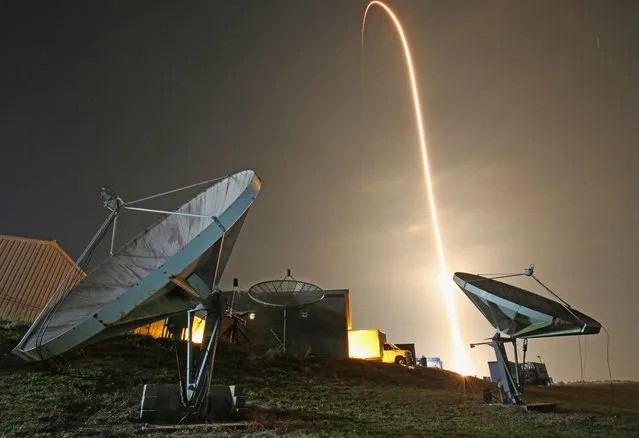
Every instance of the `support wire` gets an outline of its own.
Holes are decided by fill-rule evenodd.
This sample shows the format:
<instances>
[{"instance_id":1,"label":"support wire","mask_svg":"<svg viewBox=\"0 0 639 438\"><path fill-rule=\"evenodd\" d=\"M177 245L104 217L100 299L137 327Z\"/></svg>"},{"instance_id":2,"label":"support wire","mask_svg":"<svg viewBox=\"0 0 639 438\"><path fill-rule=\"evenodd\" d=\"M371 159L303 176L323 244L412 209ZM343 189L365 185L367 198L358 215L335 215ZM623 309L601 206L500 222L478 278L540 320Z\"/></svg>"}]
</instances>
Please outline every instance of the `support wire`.
<instances>
[{"instance_id":1,"label":"support wire","mask_svg":"<svg viewBox=\"0 0 639 438\"><path fill-rule=\"evenodd\" d=\"M35 342L35 348L42 360L43 357L41 347L45 332L48 327L53 316L68 296L68 294L72 288L65 290L65 287L68 283L73 273L77 273L77 270L83 271L90 261L95 249L101 242L118 212L113 210L102 224L83 252L73 265L59 285L56 291L50 298L38 317L44 315L43 321L39 324ZM33 328L33 325L24 337L25 338L29 335ZM59 297L61 298L57 302L53 301Z\"/></svg>"},{"instance_id":2,"label":"support wire","mask_svg":"<svg viewBox=\"0 0 639 438\"><path fill-rule=\"evenodd\" d=\"M187 190L198 186L219 181L229 177L229 175L225 175L227 176L220 177L186 186L168 191L157 194L152 195L132 201L124 203L125 206L129 206L135 204L148 200L164 196L175 193L179 191Z\"/></svg>"}]
</instances>

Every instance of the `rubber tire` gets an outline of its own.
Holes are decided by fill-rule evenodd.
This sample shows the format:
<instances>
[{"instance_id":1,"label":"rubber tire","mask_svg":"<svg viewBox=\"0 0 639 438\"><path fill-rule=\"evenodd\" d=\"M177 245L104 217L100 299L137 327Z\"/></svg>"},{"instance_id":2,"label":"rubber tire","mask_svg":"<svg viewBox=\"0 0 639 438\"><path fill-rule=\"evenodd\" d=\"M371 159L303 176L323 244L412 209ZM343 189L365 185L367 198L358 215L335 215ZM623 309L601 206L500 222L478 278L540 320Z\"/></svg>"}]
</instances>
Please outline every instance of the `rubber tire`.
<instances>
[{"instance_id":1,"label":"rubber tire","mask_svg":"<svg viewBox=\"0 0 639 438\"><path fill-rule=\"evenodd\" d=\"M399 365L405 365L406 363L406 358L402 356L397 356L395 359L395 363Z\"/></svg>"}]
</instances>

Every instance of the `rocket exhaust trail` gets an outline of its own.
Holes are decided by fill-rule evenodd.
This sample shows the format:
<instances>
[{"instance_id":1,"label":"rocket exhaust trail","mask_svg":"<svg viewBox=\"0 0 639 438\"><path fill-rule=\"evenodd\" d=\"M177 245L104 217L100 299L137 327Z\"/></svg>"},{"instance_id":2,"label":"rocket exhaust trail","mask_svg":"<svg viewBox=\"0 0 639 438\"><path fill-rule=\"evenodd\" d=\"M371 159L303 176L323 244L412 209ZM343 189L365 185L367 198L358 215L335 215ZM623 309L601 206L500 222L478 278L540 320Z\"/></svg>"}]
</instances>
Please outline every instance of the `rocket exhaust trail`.
<instances>
[{"instance_id":1,"label":"rocket exhaust trail","mask_svg":"<svg viewBox=\"0 0 639 438\"><path fill-rule=\"evenodd\" d=\"M444 296L453 344L454 370L463 374L468 374L467 361L462 342L457 315L454 303L453 291L449 279L449 275L444 252L437 214L436 203L433 189L427 152L427 144L422 116L421 103L409 44L400 21L395 14L387 5L380 1L375 0L368 3L364 13L362 24L361 40L362 52L364 47L364 37L367 14L373 6L379 6L387 15L394 25L402 44L412 96L421 152L424 175L424 183L427 195L427 202L430 208L433 229L442 279L442 287L444 287Z\"/></svg>"}]
</instances>

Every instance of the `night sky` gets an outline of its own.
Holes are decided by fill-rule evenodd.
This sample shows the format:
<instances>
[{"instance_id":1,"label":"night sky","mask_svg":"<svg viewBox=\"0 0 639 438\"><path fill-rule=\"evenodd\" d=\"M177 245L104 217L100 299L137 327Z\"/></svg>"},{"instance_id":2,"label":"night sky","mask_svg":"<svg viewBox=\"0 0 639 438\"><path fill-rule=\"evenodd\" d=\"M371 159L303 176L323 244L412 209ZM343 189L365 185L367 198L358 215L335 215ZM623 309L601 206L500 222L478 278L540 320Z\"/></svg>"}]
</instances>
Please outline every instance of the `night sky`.
<instances>
[{"instance_id":1,"label":"night sky","mask_svg":"<svg viewBox=\"0 0 639 438\"><path fill-rule=\"evenodd\" d=\"M74 259L107 215L98 198L100 185L110 184L126 201L251 167L262 179L264 186L246 222L221 286L228 287L235 276L245 288L257 281L282 277L290 267L295 277L328 288L350 288L354 328L380 328L396 343L415 342L418 355L441 356L445 367L452 357L429 212L425 204L418 142L400 46L392 27L378 8L368 21L364 57L360 53L360 24L366 1L228 1L172 2L3 2L0 23L0 141L4 166L0 176L0 233L56 240ZM639 333L639 294L634 288L639 250L638 164L639 112L639 6L634 1L457 1L397 0L389 3L402 19L413 47L428 132L429 150L449 270L479 273L517 272L534 262L537 276L571 304L604 324L609 332L613 378L638 380L636 338ZM528 353L533 360L539 354L556 381L581 379L577 338L531 340ZM465 345L491 336L494 330L461 292L454 289ZM604 332L581 341L586 353L586 380L608 379ZM131 214L120 222L120 244L156 218ZM486 361L494 358L491 348L466 349L475 375L488 375ZM517 283L543 294L530 280Z\"/></svg>"}]
</instances>

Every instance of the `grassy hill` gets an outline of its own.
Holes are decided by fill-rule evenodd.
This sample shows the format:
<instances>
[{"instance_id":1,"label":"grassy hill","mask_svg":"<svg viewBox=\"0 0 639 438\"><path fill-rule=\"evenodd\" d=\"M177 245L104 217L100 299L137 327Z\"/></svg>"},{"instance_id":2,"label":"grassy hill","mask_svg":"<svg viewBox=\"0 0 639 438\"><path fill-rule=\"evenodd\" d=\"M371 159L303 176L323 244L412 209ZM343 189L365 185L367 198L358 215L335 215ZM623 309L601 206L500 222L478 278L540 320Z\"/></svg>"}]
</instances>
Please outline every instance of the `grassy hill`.
<instances>
[{"instance_id":1,"label":"grassy hill","mask_svg":"<svg viewBox=\"0 0 639 438\"><path fill-rule=\"evenodd\" d=\"M244 350L231 345L220 344L214 374L218 383L244 385L250 402L246 422L241 428L225 427L215 431L215 436L383 436L387 435L449 437L639 436L639 384L614 385L614 400L609 385L557 385L550 388L530 388L526 393L530 402L554 401L559 404L560 412L551 414L527 413L507 407L486 405L481 400L481 391L490 384L474 378L465 379L454 373L428 368L411 369L398 366L349 360L284 358L275 356L252 357ZM140 434L148 436L210 436L211 431L200 428L188 428L175 431L147 429L137 420L142 384L147 383L176 383L178 379L172 343L139 336L128 336L98 343L80 350L65 358L66 362L52 366L24 364L10 353L27 327L12 323L0 323L0 437L26 436L99 437L130 436Z\"/></svg>"}]
</instances>

